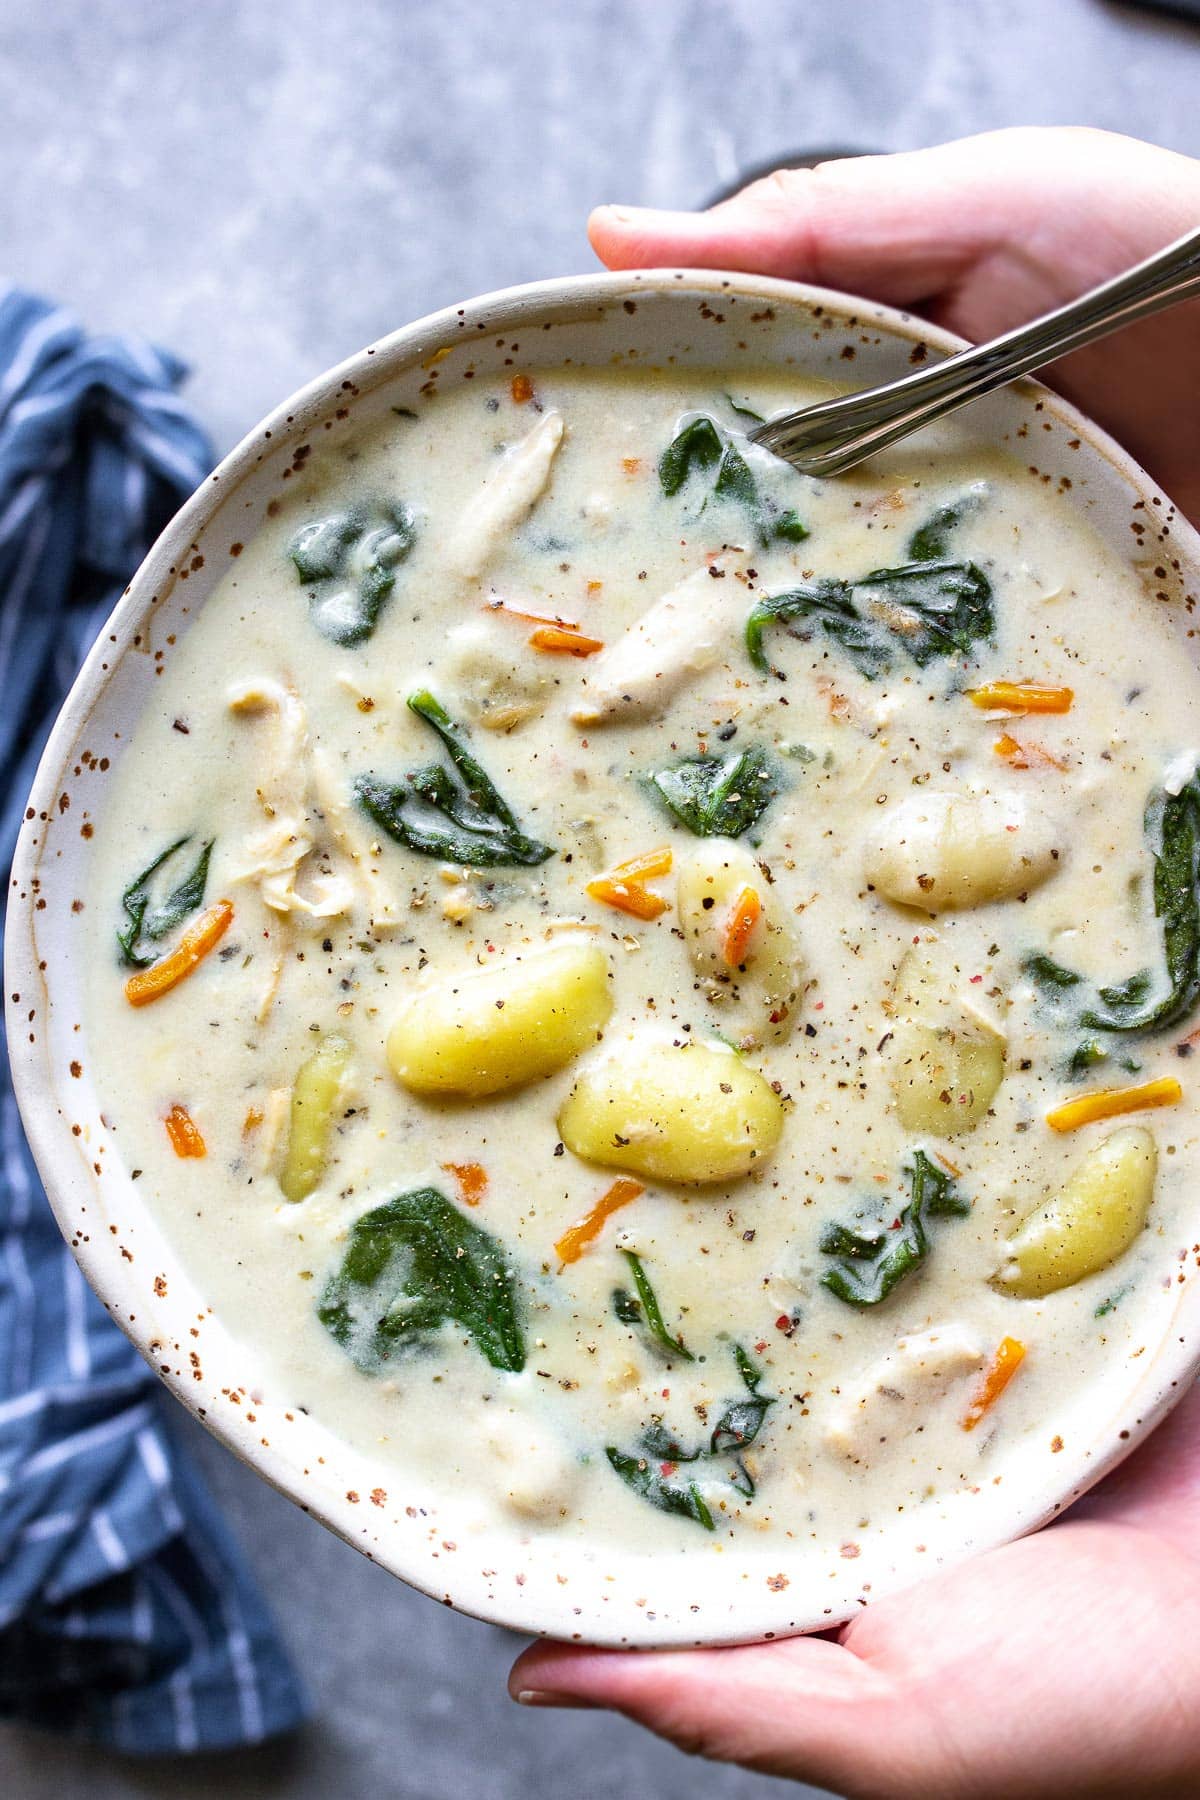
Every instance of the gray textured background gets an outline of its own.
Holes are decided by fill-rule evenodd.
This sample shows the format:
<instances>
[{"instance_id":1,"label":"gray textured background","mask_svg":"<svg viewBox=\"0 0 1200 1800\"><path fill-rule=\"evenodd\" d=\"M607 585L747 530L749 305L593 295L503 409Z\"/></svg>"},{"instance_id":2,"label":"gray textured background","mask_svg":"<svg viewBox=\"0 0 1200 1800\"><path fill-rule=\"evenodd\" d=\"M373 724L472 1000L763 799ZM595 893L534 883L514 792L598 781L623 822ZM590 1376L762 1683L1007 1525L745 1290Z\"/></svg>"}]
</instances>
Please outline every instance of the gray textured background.
<instances>
[{"instance_id":1,"label":"gray textured background","mask_svg":"<svg viewBox=\"0 0 1200 1800\"><path fill-rule=\"evenodd\" d=\"M137 328L182 352L196 369L190 393L223 449L301 381L402 321L480 290L589 267L584 216L600 200L693 205L745 167L810 144L903 148L1009 123L1094 123L1200 155L1200 30L1099 0L561 0L288 0L0 0L0 271L70 303L96 328ZM337 1800L366 1793L404 1800L758 1800L780 1790L762 1778L696 1764L604 1714L520 1714L503 1695L515 1639L421 1600L322 1531L183 1421L247 1547L315 1694L319 1717L296 1743L190 1764L135 1764L12 1730L0 1731L0 1792L9 1800L201 1800Z\"/></svg>"}]
</instances>

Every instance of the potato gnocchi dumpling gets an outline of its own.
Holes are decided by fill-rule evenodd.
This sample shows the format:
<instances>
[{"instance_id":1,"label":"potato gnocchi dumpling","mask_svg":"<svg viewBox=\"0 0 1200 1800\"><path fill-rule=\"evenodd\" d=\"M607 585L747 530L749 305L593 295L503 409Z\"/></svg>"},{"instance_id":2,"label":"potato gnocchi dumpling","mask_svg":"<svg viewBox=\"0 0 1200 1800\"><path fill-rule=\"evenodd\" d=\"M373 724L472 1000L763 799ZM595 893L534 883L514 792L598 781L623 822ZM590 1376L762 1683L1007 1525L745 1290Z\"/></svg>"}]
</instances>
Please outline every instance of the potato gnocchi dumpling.
<instances>
[{"instance_id":1,"label":"potato gnocchi dumpling","mask_svg":"<svg viewBox=\"0 0 1200 1800\"><path fill-rule=\"evenodd\" d=\"M547 1077L596 1041L612 1010L608 958L596 945L578 940L497 953L484 965L428 979L405 1001L387 1039L388 1061L397 1080L416 1093L454 1097L482 1097Z\"/></svg>"},{"instance_id":2,"label":"potato gnocchi dumpling","mask_svg":"<svg viewBox=\"0 0 1200 1800\"><path fill-rule=\"evenodd\" d=\"M322 1180L326 1168L334 1125L342 1097L352 1054L351 1044L340 1034L330 1034L321 1039L313 1053L301 1064L292 1090L288 1144L278 1182L287 1200L297 1202L306 1198Z\"/></svg>"},{"instance_id":3,"label":"potato gnocchi dumpling","mask_svg":"<svg viewBox=\"0 0 1200 1800\"><path fill-rule=\"evenodd\" d=\"M1086 1154L1053 1200L1030 1213L1006 1247L1007 1261L997 1280L1005 1290L1023 1299L1049 1295L1110 1267L1130 1249L1144 1228L1153 1195L1158 1163L1156 1140L1146 1128L1134 1127L1116 1131Z\"/></svg>"},{"instance_id":4,"label":"potato gnocchi dumpling","mask_svg":"<svg viewBox=\"0 0 1200 1800\"><path fill-rule=\"evenodd\" d=\"M763 1076L725 1044L677 1044L649 1034L632 1034L584 1066L558 1116L558 1131L569 1150L589 1160L663 1180L684 1183L729 1182L745 1175L772 1153L783 1129L783 1105Z\"/></svg>"},{"instance_id":5,"label":"potato gnocchi dumpling","mask_svg":"<svg viewBox=\"0 0 1200 1800\"><path fill-rule=\"evenodd\" d=\"M1005 1063L1005 1030L994 1010L968 999L970 978L957 968L943 946L926 943L909 951L899 968L887 1013L893 1022L884 1040L884 1053L899 1119L907 1131L949 1137L973 1129L988 1112L1003 1079Z\"/></svg>"},{"instance_id":6,"label":"potato gnocchi dumpling","mask_svg":"<svg viewBox=\"0 0 1200 1800\"><path fill-rule=\"evenodd\" d=\"M1029 894L1055 873L1063 857L1063 840L1047 816L1040 814L1020 793L925 791L887 807L865 842L864 871L868 884L896 904L931 914L968 909Z\"/></svg>"},{"instance_id":7,"label":"potato gnocchi dumpling","mask_svg":"<svg viewBox=\"0 0 1200 1800\"><path fill-rule=\"evenodd\" d=\"M783 1039L794 1027L800 1012L804 965L796 934L774 899L767 876L751 854L738 841L717 836L703 842L681 859L677 885L678 914L702 993L714 1010L712 1017L724 1034L753 1045L767 1039ZM734 910L745 895L751 896L751 925L743 930Z\"/></svg>"}]
</instances>

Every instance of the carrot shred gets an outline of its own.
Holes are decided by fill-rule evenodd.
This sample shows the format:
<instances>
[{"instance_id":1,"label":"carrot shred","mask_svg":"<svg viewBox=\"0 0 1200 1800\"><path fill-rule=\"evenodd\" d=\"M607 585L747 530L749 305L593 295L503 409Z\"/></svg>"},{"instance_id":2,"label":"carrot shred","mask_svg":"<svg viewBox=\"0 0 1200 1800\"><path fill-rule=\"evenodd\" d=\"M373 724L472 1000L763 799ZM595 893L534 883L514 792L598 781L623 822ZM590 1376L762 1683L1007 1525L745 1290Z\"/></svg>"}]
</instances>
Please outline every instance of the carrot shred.
<instances>
[{"instance_id":1,"label":"carrot shred","mask_svg":"<svg viewBox=\"0 0 1200 1800\"><path fill-rule=\"evenodd\" d=\"M610 878L622 882L640 881L669 874L673 864L673 854L670 846L662 846L624 861L610 871Z\"/></svg>"},{"instance_id":2,"label":"carrot shred","mask_svg":"<svg viewBox=\"0 0 1200 1800\"><path fill-rule=\"evenodd\" d=\"M974 705L982 709L1024 713L1062 714L1070 710L1074 695L1070 687L1005 681L989 682L978 689L969 690L969 697Z\"/></svg>"},{"instance_id":3,"label":"carrot shred","mask_svg":"<svg viewBox=\"0 0 1200 1800\"><path fill-rule=\"evenodd\" d=\"M1133 1112L1173 1105L1182 1100L1182 1087L1175 1077L1163 1077L1133 1087L1095 1091L1064 1103L1046 1114L1046 1123L1056 1131L1065 1133L1092 1122Z\"/></svg>"},{"instance_id":4,"label":"carrot shred","mask_svg":"<svg viewBox=\"0 0 1200 1800\"><path fill-rule=\"evenodd\" d=\"M1026 1355L1025 1344L1007 1335L1000 1343L984 1376L961 1421L962 1428L966 1431L973 1430L1005 1390L1017 1372Z\"/></svg>"},{"instance_id":5,"label":"carrot shred","mask_svg":"<svg viewBox=\"0 0 1200 1800\"><path fill-rule=\"evenodd\" d=\"M562 1265L577 1261L587 1246L596 1238L611 1215L643 1194L645 1190L641 1183L623 1176L615 1181L585 1215L571 1225L555 1243L554 1247Z\"/></svg>"},{"instance_id":6,"label":"carrot shred","mask_svg":"<svg viewBox=\"0 0 1200 1800\"><path fill-rule=\"evenodd\" d=\"M208 908L184 934L174 950L147 968L131 976L125 984L125 997L131 1005L140 1007L161 997L189 976L225 933L234 916L233 903L224 898Z\"/></svg>"},{"instance_id":7,"label":"carrot shred","mask_svg":"<svg viewBox=\"0 0 1200 1800\"><path fill-rule=\"evenodd\" d=\"M638 473L641 467L641 458L632 456L622 457L622 468L627 475L632 475Z\"/></svg>"},{"instance_id":8,"label":"carrot shred","mask_svg":"<svg viewBox=\"0 0 1200 1800\"><path fill-rule=\"evenodd\" d=\"M1056 757L1037 742L1022 743L1006 733L995 740L993 747L994 753L1008 760L1014 768L1023 769L1034 767L1053 767L1061 772L1068 768L1068 763Z\"/></svg>"},{"instance_id":9,"label":"carrot shred","mask_svg":"<svg viewBox=\"0 0 1200 1800\"><path fill-rule=\"evenodd\" d=\"M586 891L590 896L609 906L639 919L649 921L657 918L669 908L665 898L648 890L635 880L623 880L612 877L601 877L587 884Z\"/></svg>"},{"instance_id":10,"label":"carrot shred","mask_svg":"<svg viewBox=\"0 0 1200 1800\"><path fill-rule=\"evenodd\" d=\"M163 1120L174 1152L180 1158L202 1158L206 1156L207 1150L204 1138L185 1107L176 1102Z\"/></svg>"},{"instance_id":11,"label":"carrot shred","mask_svg":"<svg viewBox=\"0 0 1200 1800\"><path fill-rule=\"evenodd\" d=\"M531 634L529 641L532 646L544 652L570 654L577 657L587 657L605 648L602 640L588 636L577 630L559 626L542 626Z\"/></svg>"},{"instance_id":12,"label":"carrot shred","mask_svg":"<svg viewBox=\"0 0 1200 1800\"><path fill-rule=\"evenodd\" d=\"M255 1131L262 1125L264 1118L262 1110L257 1107L250 1107L247 1111L243 1122L242 1131L243 1136L247 1136Z\"/></svg>"},{"instance_id":13,"label":"carrot shred","mask_svg":"<svg viewBox=\"0 0 1200 1800\"><path fill-rule=\"evenodd\" d=\"M531 622L537 625L557 628L569 631L578 631L578 624L559 615L549 615L517 607L502 599L492 599L485 603L483 610L491 612L502 612L507 616Z\"/></svg>"},{"instance_id":14,"label":"carrot shred","mask_svg":"<svg viewBox=\"0 0 1200 1800\"><path fill-rule=\"evenodd\" d=\"M486 1195L488 1180L486 1170L477 1162L460 1163L446 1162L441 1165L444 1170L454 1176L461 1201L467 1206L475 1208Z\"/></svg>"},{"instance_id":15,"label":"carrot shred","mask_svg":"<svg viewBox=\"0 0 1200 1800\"><path fill-rule=\"evenodd\" d=\"M756 890L748 886L742 888L731 908L724 926L722 941L722 957L728 968L736 969L744 962L753 933L762 913L761 900Z\"/></svg>"},{"instance_id":16,"label":"carrot shred","mask_svg":"<svg viewBox=\"0 0 1200 1800\"><path fill-rule=\"evenodd\" d=\"M531 380L526 374L518 374L512 377L510 384L510 391L513 402L517 404L526 404L534 397L534 388Z\"/></svg>"}]
</instances>

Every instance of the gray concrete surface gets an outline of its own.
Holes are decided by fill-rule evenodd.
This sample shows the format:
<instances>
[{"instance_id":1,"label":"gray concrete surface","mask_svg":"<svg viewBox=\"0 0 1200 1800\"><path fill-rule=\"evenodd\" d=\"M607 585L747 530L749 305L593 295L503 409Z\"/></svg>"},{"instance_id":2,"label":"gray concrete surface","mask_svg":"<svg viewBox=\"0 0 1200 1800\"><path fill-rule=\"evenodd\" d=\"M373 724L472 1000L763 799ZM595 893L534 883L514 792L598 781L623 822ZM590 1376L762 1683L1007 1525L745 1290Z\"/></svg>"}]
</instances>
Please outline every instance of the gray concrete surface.
<instances>
[{"instance_id":1,"label":"gray concrete surface","mask_svg":"<svg viewBox=\"0 0 1200 1800\"><path fill-rule=\"evenodd\" d=\"M97 328L136 327L181 351L195 367L191 395L224 448L296 384L394 325L475 291L590 266L583 221L597 200L695 204L742 168L810 143L903 148L1005 123L1094 123L1200 154L1200 31L1108 0L684 0L288 0L0 0L0 271L72 303ZM205 1438L201 1454L273 1601L321 1707L317 1722L295 1743L213 1761L137 1765L14 1730L0 1731L0 1792L9 1800L208 1800L336 1800L368 1793L383 1800L764 1800L777 1786L735 1770L701 1766L603 1714L523 1715L507 1703L502 1682L516 1641L414 1596L312 1524Z\"/></svg>"}]
</instances>

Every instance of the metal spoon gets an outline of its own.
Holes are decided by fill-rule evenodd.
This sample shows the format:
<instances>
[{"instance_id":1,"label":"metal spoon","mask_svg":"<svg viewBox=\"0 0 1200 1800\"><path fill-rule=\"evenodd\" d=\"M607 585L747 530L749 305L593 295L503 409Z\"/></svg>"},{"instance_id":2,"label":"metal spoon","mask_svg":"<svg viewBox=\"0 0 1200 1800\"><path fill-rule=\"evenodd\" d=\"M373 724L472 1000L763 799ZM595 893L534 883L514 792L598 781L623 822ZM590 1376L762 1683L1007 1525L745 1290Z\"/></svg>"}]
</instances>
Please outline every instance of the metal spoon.
<instances>
[{"instance_id":1,"label":"metal spoon","mask_svg":"<svg viewBox=\"0 0 1200 1800\"><path fill-rule=\"evenodd\" d=\"M1038 319L893 382L791 412L756 427L748 436L807 475L836 475L978 397L1134 321L1200 293L1200 230L1192 231L1133 268Z\"/></svg>"}]
</instances>

